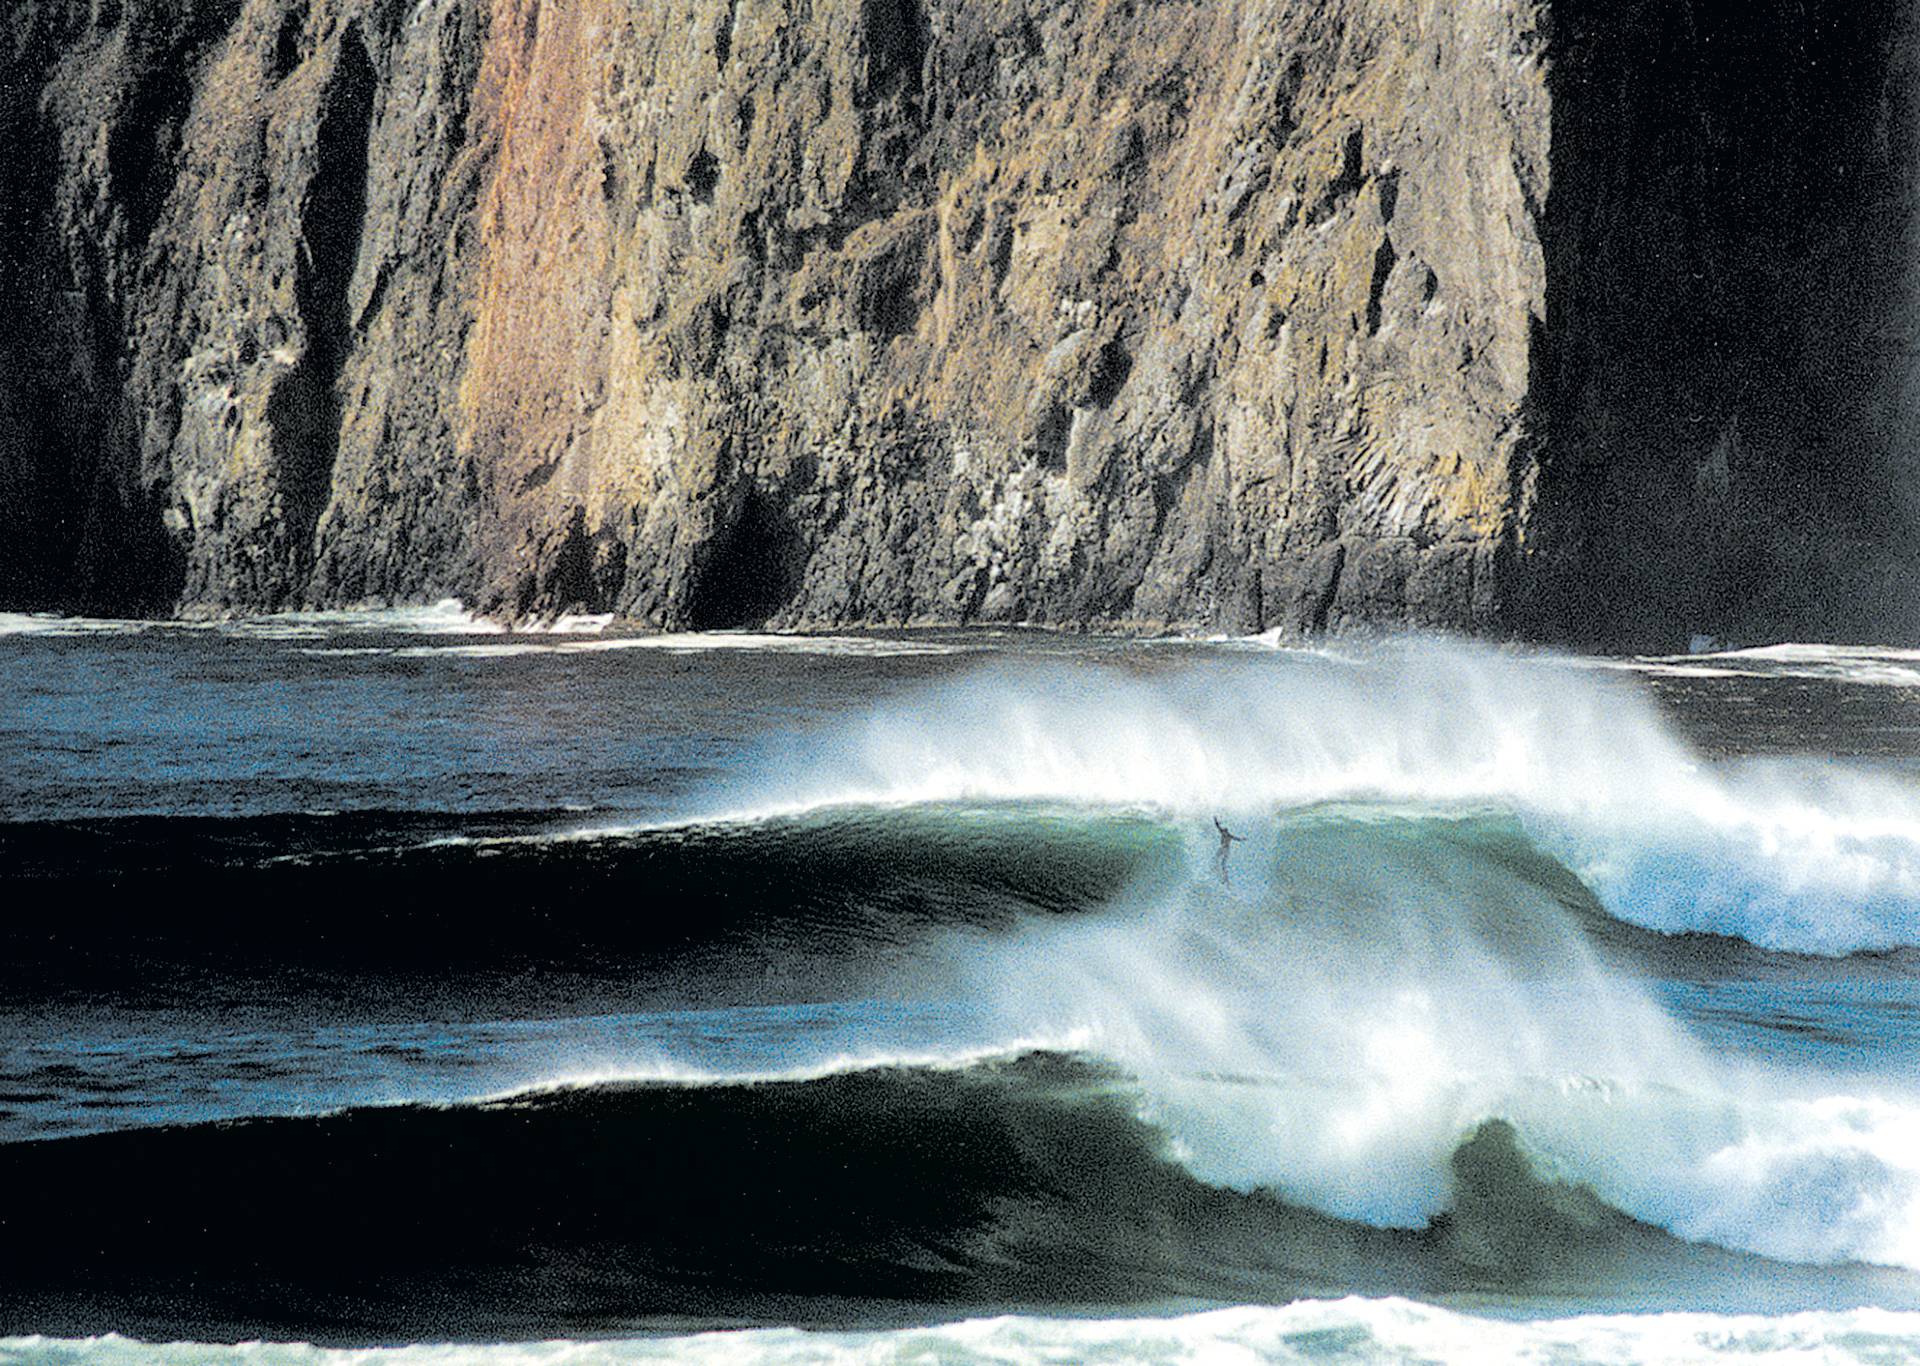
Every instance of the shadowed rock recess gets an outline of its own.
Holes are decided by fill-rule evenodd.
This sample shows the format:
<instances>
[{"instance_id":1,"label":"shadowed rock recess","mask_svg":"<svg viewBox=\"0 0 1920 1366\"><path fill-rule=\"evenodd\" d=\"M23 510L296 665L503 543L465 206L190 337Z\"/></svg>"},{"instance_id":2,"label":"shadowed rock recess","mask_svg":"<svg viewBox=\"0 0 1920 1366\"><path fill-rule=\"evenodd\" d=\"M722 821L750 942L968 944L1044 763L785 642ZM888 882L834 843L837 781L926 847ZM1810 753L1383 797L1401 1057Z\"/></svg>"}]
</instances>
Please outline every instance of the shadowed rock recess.
<instances>
[{"instance_id":1,"label":"shadowed rock recess","mask_svg":"<svg viewBox=\"0 0 1920 1366\"><path fill-rule=\"evenodd\" d=\"M1904 6L1885 0L932 0L12 0L0 28L0 606L148 612L398 602L452 594L509 617L584 607L672 627L993 622L1307 632L1402 624L1609 644L1676 644L1692 633L1913 636L1913 498L1915 66Z\"/></svg>"}]
</instances>

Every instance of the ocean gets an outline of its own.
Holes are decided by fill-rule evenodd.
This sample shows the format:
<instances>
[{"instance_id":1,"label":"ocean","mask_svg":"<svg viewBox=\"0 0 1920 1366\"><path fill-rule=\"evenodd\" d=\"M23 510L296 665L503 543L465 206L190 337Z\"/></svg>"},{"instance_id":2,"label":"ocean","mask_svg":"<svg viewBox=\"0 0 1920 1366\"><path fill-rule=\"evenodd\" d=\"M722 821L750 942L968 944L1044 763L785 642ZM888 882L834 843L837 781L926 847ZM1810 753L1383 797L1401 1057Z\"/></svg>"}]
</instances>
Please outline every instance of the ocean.
<instances>
[{"instance_id":1,"label":"ocean","mask_svg":"<svg viewBox=\"0 0 1920 1366\"><path fill-rule=\"evenodd\" d=\"M508 634L452 605L185 624L0 615L0 1363L235 1362L1920 1362L1920 652L1803 646L1649 659L1573 658L1426 638L1288 648L1271 639L1135 641L1021 632L640 636L599 618ZM1239 836L1220 875L1215 821Z\"/></svg>"}]
</instances>

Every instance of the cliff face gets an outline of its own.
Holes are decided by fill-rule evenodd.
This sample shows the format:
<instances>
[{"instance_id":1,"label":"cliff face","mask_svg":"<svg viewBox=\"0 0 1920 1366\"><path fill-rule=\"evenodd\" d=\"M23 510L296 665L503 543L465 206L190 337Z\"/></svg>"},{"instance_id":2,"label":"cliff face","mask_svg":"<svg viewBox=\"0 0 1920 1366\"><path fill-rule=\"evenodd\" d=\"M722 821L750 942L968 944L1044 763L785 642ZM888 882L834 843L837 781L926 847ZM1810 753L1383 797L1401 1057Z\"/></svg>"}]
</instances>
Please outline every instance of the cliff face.
<instances>
[{"instance_id":1,"label":"cliff face","mask_svg":"<svg viewBox=\"0 0 1920 1366\"><path fill-rule=\"evenodd\" d=\"M1920 639L1920 523L1913 498L1920 489L1920 386L1913 383L1920 304L1920 195L1920 67L1916 67L1914 7L1896 3L1670 3L1666 0L1560 0L1552 75L1554 184L1547 221L1546 363L1539 377L1545 451L1522 621L1585 626L1596 639L1682 642L1694 630L1762 638Z\"/></svg>"},{"instance_id":2,"label":"cliff face","mask_svg":"<svg viewBox=\"0 0 1920 1366\"><path fill-rule=\"evenodd\" d=\"M1846 535L1878 548L1897 539L1879 496L1808 506L1873 439L1865 394L1886 405L1883 276L1902 252L1901 54L1890 3L1607 4L1594 0L655 0L171 0L15 3L0 24L0 284L0 599L13 606L246 608L459 596L514 615L584 606L676 626L985 620L1310 630L1380 622L1594 637L1693 630L1794 605L1776 591ZM1811 455L1811 433L1856 432Z\"/></svg>"}]
</instances>

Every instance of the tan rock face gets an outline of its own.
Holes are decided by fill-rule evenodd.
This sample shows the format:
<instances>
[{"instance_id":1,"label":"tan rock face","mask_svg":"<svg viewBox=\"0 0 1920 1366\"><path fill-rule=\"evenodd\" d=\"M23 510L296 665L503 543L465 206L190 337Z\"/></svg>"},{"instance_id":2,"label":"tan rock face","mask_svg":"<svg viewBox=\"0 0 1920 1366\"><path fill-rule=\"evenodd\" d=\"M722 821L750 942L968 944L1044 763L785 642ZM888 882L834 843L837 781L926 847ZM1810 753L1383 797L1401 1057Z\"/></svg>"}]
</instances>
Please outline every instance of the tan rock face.
<instances>
[{"instance_id":1,"label":"tan rock face","mask_svg":"<svg viewBox=\"0 0 1920 1366\"><path fill-rule=\"evenodd\" d=\"M1592 455L1596 403L1556 330L1616 324L1580 272L1621 219L1583 217L1612 182L1578 165L1569 201L1555 128L1598 126L1601 87L1559 74L1632 69L1645 54L1568 0L659 0L155 1L142 5L21 4L0 20L0 79L32 96L8 113L18 208L0 222L0 301L33 325L1 342L16 363L0 381L0 470L10 490L0 595L21 601L213 608L403 600L454 592L512 616L582 606L674 626L990 621L1311 630L1379 623L1579 634L1572 584L1601 563L1629 594L1634 538L1658 534L1658 517L1613 544L1581 469L1659 470L1677 504L1736 501L1766 455L1720 455L1692 433L1669 458L1642 432L1629 460Z\"/></svg>"},{"instance_id":2,"label":"tan rock face","mask_svg":"<svg viewBox=\"0 0 1920 1366\"><path fill-rule=\"evenodd\" d=\"M1351 616L1486 625L1498 610L1491 564L1520 510L1512 489L1524 452L1530 317L1544 310L1543 260L1528 203L1544 194L1546 110L1539 37L1526 7L1226 5L754 4L648 5L620 29L577 34L611 54L587 119L600 141L548 159L549 180L602 179L604 209L567 189L595 246L554 262L542 291L611 297L609 336L571 343L581 319L561 309L544 327L579 363L556 374L539 437L518 430L501 454L556 471L508 522L577 537L602 599L660 621L1025 620L1317 625ZM541 607L552 589L520 568L516 604ZM1345 540L1371 571L1349 580L1326 549ZM580 53L549 59L564 73L594 68ZM596 407L568 403L584 370Z\"/></svg>"}]
</instances>

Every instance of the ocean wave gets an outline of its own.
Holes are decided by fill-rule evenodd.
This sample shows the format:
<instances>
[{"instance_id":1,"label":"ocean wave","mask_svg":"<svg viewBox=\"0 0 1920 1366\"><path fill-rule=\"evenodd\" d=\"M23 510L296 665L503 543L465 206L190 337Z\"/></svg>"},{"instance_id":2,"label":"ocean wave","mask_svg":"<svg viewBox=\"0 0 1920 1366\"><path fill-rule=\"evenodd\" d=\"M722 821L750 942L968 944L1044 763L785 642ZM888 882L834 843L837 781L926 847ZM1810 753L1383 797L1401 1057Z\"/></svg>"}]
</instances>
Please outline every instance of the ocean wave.
<instances>
[{"instance_id":1,"label":"ocean wave","mask_svg":"<svg viewBox=\"0 0 1920 1366\"><path fill-rule=\"evenodd\" d=\"M1230 887L1195 885L1171 894L1142 880L1106 914L1034 923L989 941L957 935L953 969L962 995L1012 1032L1078 1031L1086 1049L1140 1082L1145 1113L1196 1177L1230 1189L1272 1191L1305 1207L1374 1227L1424 1228L1458 1207L1457 1144L1482 1123L1508 1123L1539 1170L1675 1236L1802 1263L1869 1261L1920 1269L1920 1098L1901 1062L1850 1087L1782 1068L1763 1052L1733 1058L1711 1051L1652 994L1633 963L1650 946L1619 938L1590 891L1508 822L1347 816L1326 810L1277 829L1270 854L1238 863Z\"/></svg>"},{"instance_id":2,"label":"ocean wave","mask_svg":"<svg viewBox=\"0 0 1920 1366\"><path fill-rule=\"evenodd\" d=\"M767 748L754 766L692 804L693 817L754 817L832 807L1030 801L1161 812L1183 822L1271 823L1277 813L1328 803L1410 804L1436 810L1499 808L1527 821L1530 833L1582 876L1617 918L1665 932L1730 934L1769 949L1836 955L1920 945L1920 796L1910 784L1842 763L1802 758L1713 764L1692 750L1642 689L1539 659L1426 641L1388 646L1348 659L1240 657L1122 664L994 662Z\"/></svg>"},{"instance_id":3,"label":"ocean wave","mask_svg":"<svg viewBox=\"0 0 1920 1366\"><path fill-rule=\"evenodd\" d=\"M1604 1314L1529 1320L1491 1318L1401 1299L1348 1297L1271 1307L1245 1306L1178 1315L1110 1318L1009 1315L902 1329L846 1331L770 1328L599 1340L328 1349L302 1344L155 1344L116 1335L77 1340L22 1338L0 1340L0 1362L8 1366L220 1366L446 1366L473 1361L483 1366L618 1366L654 1362L733 1366L805 1362L815 1366L867 1366L880 1361L935 1361L963 1366L1046 1360L1150 1366L1206 1360L1234 1360L1286 1366L1332 1360L1398 1366L1618 1366L1641 1361L1686 1366L1735 1361L1751 1366L1800 1366L1809 1362L1882 1366L1920 1360L1920 1314L1863 1308L1777 1315L1700 1313Z\"/></svg>"},{"instance_id":4,"label":"ocean wave","mask_svg":"<svg viewBox=\"0 0 1920 1366\"><path fill-rule=\"evenodd\" d=\"M1421 1230L1383 1229L1336 1219L1266 1191L1236 1192L1198 1183L1142 1110L1139 1088L1127 1076L1082 1058L1036 1054L961 1068L880 1068L797 1082L605 1085L456 1107L407 1107L0 1145L9 1237L0 1248L0 1333L111 1326L148 1335L178 1322L422 1337L454 1314L467 1333L515 1336L631 1326L677 1317L843 1320L894 1306L1117 1305L1189 1300L1280 1302L1329 1293L1618 1297L1674 1306L1733 1299L1763 1280L1783 1307L1844 1293L1913 1303L1920 1286L1863 1268L1808 1272L1677 1240L1610 1208L1588 1191L1536 1173L1513 1126L1488 1121L1462 1136L1451 1154L1453 1204Z\"/></svg>"},{"instance_id":5,"label":"ocean wave","mask_svg":"<svg viewBox=\"0 0 1920 1366\"><path fill-rule=\"evenodd\" d=\"M1686 745L1643 687L1559 662L1433 641L1315 654L1242 651L1227 655L1144 649L1086 658L989 662L826 721L803 734L753 739L742 761L664 814L683 823L849 808L1030 801L1137 811L1204 826L1208 816L1271 826L1281 813L1327 803L1414 804L1440 810L1498 808L1526 822L1530 835L1587 883L1616 918L1665 933L1734 936L1771 950L1839 956L1920 946L1920 796L1911 783L1857 765L1807 758L1712 763ZM529 652L626 650L869 653L953 652L973 647L951 640L742 635L462 637L481 626L450 603L416 612L308 614L206 629L343 633L304 648L510 656ZM353 633L410 623L446 639L370 642ZM1807 650L1747 652L1775 665Z\"/></svg>"},{"instance_id":6,"label":"ocean wave","mask_svg":"<svg viewBox=\"0 0 1920 1366\"><path fill-rule=\"evenodd\" d=\"M1920 1303L1920 1283L1868 1268L1810 1271L1679 1240L1604 1204L1589 1188L1540 1175L1512 1124L1483 1121L1452 1145L1450 1207L1415 1231L1335 1219L1271 1191L1235 1191L1195 1181L1130 1077L1090 1058L1034 1053L959 1066L867 1068L796 1082L592 1085L456 1107L405 1107L0 1145L9 1239L0 1248L0 1334L78 1323L164 1334L169 1323L246 1325L258 1329L421 1335L454 1318L474 1334L529 1335L690 1318L843 1321L900 1306L1138 1305L1196 1300L1277 1302L1332 1293L1578 1297L1671 1306L1748 1302L1760 1282L1774 1306L1811 1306L1840 1294L1908 1306Z\"/></svg>"},{"instance_id":7,"label":"ocean wave","mask_svg":"<svg viewBox=\"0 0 1920 1366\"><path fill-rule=\"evenodd\" d=\"M1893 1056L1888 1075L1846 1086L1712 1053L1650 993L1642 972L1662 965L1663 940L1621 928L1583 882L1510 815L1332 803L1252 826L1223 887L1208 868L1207 834L1190 823L1040 802L975 806L819 810L806 817L688 826L586 840L507 830L497 845L361 849L233 870L186 869L204 908L178 923L134 905L124 932L103 936L100 912L84 926L88 949L44 962L71 889L62 877L46 881L47 913L20 897L14 916L23 976L57 984L74 961L97 975L110 943L125 942L132 974L177 960L189 981L254 960L270 973L323 969L406 983L426 971L477 998L484 973L512 982L581 965L643 993L654 979L716 999L753 999L770 984L791 1001L870 991L968 1003L966 1026L898 1049L883 1039L747 1070L733 1080L820 1077L859 1067L988 1057L1036 1040L1073 1048L1132 1079L1144 1115L1185 1170L1216 1189L1275 1192L1297 1206L1366 1227L1422 1229L1456 1208L1455 1154L1463 1137L1490 1120L1511 1124L1531 1162L1639 1220L1686 1238L1810 1264L1865 1260L1920 1268L1920 1098ZM562 1087L632 1077L690 1081L686 1060L608 1054L549 1074ZM146 866L123 830L82 838L67 854L76 865ZM675 911L670 917L610 913L638 885ZM468 909L487 896L541 913L479 919ZM158 822L159 857L178 857Z\"/></svg>"}]
</instances>

